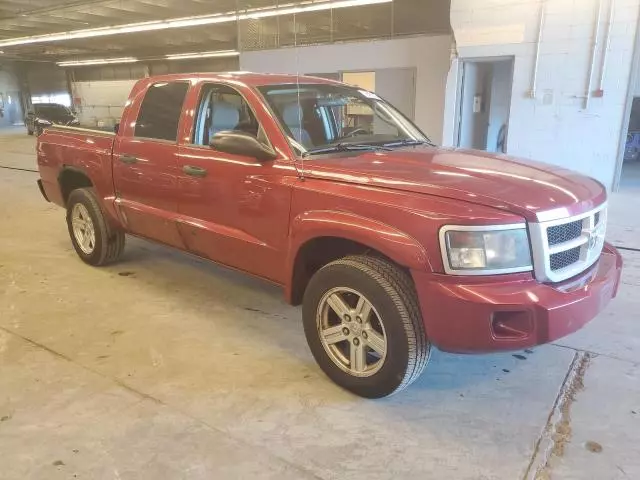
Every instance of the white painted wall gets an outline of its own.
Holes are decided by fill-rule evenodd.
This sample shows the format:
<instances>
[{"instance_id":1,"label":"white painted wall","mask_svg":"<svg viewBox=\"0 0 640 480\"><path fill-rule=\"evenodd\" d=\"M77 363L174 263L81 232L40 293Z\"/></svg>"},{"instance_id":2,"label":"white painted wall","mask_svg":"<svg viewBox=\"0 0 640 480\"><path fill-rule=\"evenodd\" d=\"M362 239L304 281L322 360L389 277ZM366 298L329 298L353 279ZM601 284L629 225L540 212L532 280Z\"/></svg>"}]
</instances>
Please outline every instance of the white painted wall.
<instances>
[{"instance_id":1,"label":"white painted wall","mask_svg":"<svg viewBox=\"0 0 640 480\"><path fill-rule=\"evenodd\" d=\"M73 94L74 99L80 99L81 103L76 108L81 125L94 126L111 126L118 122L124 109L125 103L133 86L137 80L117 80L115 81L104 81L74 82L72 86Z\"/></svg>"},{"instance_id":2,"label":"white painted wall","mask_svg":"<svg viewBox=\"0 0 640 480\"><path fill-rule=\"evenodd\" d=\"M528 98L532 77L540 8L543 2L538 0L451 0L451 21L459 57L466 58L501 56L515 56L515 62L510 115L510 128L507 148L509 153L565 166L595 177L609 187L613 184L619 141L622 130L624 107L627 95L640 0L615 0L615 5L603 98L592 98L589 109L584 108L582 97L586 92L598 0L546 0L547 14L540 52L537 99ZM444 144L453 144L456 97L459 78L457 61L453 61L447 83L447 98L445 110ZM593 90L598 89L604 40L612 0L602 0L603 10L600 43L595 65Z\"/></svg>"},{"instance_id":3,"label":"white painted wall","mask_svg":"<svg viewBox=\"0 0 640 480\"><path fill-rule=\"evenodd\" d=\"M444 36L423 36L399 39L313 46L246 52L240 54L240 69L246 71L280 73L338 72L343 71L366 70L370 71L391 68L417 68L415 122L433 141L440 142L442 138L446 80L450 65L451 44L452 40L450 36Z\"/></svg>"},{"instance_id":4,"label":"white painted wall","mask_svg":"<svg viewBox=\"0 0 640 480\"><path fill-rule=\"evenodd\" d=\"M386 69L377 69L375 72L375 92L393 105L401 112L411 120L415 120L416 102L416 97L415 93L417 76L415 68L388 68Z\"/></svg>"}]
</instances>

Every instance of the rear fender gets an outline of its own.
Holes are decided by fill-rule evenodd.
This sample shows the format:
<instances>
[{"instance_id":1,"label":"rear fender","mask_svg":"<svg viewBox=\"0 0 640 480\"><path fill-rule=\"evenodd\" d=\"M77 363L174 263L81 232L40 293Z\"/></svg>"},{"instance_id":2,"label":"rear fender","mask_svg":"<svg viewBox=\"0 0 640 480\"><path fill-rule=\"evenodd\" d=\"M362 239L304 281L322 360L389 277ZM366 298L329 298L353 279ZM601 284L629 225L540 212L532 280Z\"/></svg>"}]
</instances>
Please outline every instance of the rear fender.
<instances>
[{"instance_id":1,"label":"rear fender","mask_svg":"<svg viewBox=\"0 0 640 480\"><path fill-rule=\"evenodd\" d=\"M92 185L97 194L99 201L104 213L106 214L107 220L112 227L118 228L122 228L115 206L113 194L109 188L108 183L103 177L104 173L101 169L99 165L95 163L81 166L63 165L57 177L58 183L58 188L61 193L62 189L62 179L66 172L73 172L87 178ZM66 207L66 199L60 192L60 197L62 201L62 206Z\"/></svg>"}]
</instances>

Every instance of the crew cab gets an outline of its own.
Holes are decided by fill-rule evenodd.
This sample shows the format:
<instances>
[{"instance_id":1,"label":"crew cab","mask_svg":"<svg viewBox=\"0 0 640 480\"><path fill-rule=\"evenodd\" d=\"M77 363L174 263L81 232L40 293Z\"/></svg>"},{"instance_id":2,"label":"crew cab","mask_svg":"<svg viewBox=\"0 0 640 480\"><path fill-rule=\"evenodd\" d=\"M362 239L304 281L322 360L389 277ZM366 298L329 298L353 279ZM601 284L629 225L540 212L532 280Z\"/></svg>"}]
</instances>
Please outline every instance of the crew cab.
<instances>
[{"instance_id":1,"label":"crew cab","mask_svg":"<svg viewBox=\"0 0 640 480\"><path fill-rule=\"evenodd\" d=\"M298 76L234 73L157 76L138 81L131 93L116 133L57 126L46 128L37 143L40 189L46 199L66 208L67 227L75 250L83 261L95 267L116 261L123 251L126 235L140 236L282 285L287 302L302 305L302 321L310 349L320 367L333 381L359 395L374 398L392 394L411 384L423 371L433 346L448 352L474 353L516 350L550 342L578 330L597 315L616 294L622 267L621 256L604 240L607 217L607 190L598 182L580 174L549 165L475 151L436 147L408 118L374 93L326 79Z\"/></svg>"}]
</instances>

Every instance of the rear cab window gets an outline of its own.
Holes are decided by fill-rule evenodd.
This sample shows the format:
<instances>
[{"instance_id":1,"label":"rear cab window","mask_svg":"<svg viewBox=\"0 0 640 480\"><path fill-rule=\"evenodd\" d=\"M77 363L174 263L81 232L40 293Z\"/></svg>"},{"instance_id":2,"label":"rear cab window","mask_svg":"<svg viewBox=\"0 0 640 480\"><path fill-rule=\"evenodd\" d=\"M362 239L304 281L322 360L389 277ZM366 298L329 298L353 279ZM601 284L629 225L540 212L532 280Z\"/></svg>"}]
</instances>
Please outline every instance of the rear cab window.
<instances>
[{"instance_id":1,"label":"rear cab window","mask_svg":"<svg viewBox=\"0 0 640 480\"><path fill-rule=\"evenodd\" d=\"M151 85L145 94L136 123L134 133L135 137L173 141L177 141L178 128L184 101L190 85L186 82L163 82Z\"/></svg>"}]
</instances>

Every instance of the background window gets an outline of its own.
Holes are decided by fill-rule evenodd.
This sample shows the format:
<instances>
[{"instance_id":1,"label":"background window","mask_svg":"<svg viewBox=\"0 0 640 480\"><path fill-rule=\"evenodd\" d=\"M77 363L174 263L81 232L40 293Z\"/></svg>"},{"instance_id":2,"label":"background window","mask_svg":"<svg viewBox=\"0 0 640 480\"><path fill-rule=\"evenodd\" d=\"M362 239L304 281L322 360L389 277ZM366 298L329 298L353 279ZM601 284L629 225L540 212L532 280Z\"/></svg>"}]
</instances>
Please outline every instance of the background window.
<instances>
[{"instance_id":1,"label":"background window","mask_svg":"<svg viewBox=\"0 0 640 480\"><path fill-rule=\"evenodd\" d=\"M188 88L188 83L177 82L175 83L161 83L153 85L149 88L142 103L141 109L136 124L134 136L140 137L160 139L174 141L177 139L178 126L183 104Z\"/></svg>"}]
</instances>

